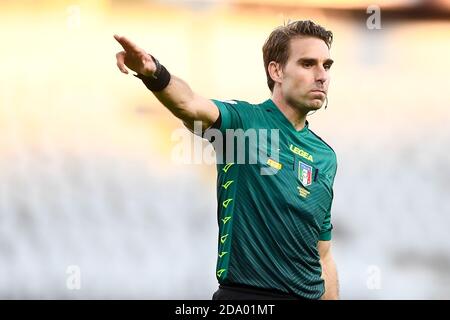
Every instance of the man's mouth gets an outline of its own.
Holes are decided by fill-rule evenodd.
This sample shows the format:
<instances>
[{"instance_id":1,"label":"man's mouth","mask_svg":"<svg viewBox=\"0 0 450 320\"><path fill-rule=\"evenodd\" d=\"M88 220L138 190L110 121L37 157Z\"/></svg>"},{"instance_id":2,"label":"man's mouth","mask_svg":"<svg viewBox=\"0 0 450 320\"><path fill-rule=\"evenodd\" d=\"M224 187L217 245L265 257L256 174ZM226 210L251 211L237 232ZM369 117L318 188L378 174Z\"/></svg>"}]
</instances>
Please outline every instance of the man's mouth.
<instances>
[{"instance_id":1,"label":"man's mouth","mask_svg":"<svg viewBox=\"0 0 450 320\"><path fill-rule=\"evenodd\" d=\"M313 93L321 93L325 95L326 95L326 91L319 89L314 89L310 91Z\"/></svg>"}]
</instances>

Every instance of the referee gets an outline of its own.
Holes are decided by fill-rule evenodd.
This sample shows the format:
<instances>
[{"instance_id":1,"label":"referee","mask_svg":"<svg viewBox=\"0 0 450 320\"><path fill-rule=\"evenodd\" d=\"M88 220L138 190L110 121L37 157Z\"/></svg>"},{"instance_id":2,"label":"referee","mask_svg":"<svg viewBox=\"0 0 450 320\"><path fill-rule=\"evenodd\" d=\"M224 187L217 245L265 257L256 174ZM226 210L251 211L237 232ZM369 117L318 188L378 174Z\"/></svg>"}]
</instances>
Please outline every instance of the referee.
<instances>
[{"instance_id":1,"label":"referee","mask_svg":"<svg viewBox=\"0 0 450 320\"><path fill-rule=\"evenodd\" d=\"M217 161L218 176L217 185L219 235L216 276L220 286L213 296L213 300L268 299L339 299L337 271L331 251L331 209L333 197L333 184L337 167L336 156L332 148L311 130L306 119L308 114L327 104L327 92L330 79L329 71L333 63L329 52L333 37L332 33L311 21L295 21L275 29L263 45L263 57L268 86L271 92L271 98L258 104L237 100L222 101L204 98L193 92L187 83L172 74L154 57L123 36L113 35L124 49L116 54L118 69L127 75L130 68L163 105L193 132L195 123L201 123L201 134L216 130L223 134L225 140L230 140L227 132L231 130L276 130L277 134L268 144L277 146L275 153L264 153L253 163L238 163L235 155L240 151L237 145L227 143L226 154L233 152L233 161ZM261 143L258 139L256 154L261 155ZM252 151L246 144L246 160ZM262 174L263 170L272 170L271 174Z\"/></svg>"}]
</instances>

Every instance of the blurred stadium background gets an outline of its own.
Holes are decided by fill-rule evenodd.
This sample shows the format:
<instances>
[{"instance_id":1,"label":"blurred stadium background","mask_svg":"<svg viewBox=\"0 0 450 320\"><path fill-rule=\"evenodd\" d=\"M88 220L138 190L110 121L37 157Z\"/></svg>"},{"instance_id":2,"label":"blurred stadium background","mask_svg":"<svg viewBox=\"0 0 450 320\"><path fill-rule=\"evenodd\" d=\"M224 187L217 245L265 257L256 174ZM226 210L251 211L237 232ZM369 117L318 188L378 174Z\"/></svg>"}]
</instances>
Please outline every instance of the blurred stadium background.
<instances>
[{"instance_id":1,"label":"blurred stadium background","mask_svg":"<svg viewBox=\"0 0 450 320\"><path fill-rule=\"evenodd\" d=\"M261 48L270 31L288 19L312 19L332 30L336 37L331 51L334 59L328 109L310 116L311 127L337 151L339 165L333 210L334 232L334 254L338 266L342 299L450 299L450 100L448 76L450 69L450 1L331 1L269 0L127 1L109 0L1 1L0 7L0 298L125 299L210 299L217 286L215 276L217 232L215 193L215 165L175 164L171 155L175 144L171 133L182 127L135 77L122 75L115 66L115 52L122 50L112 37L114 33L127 36L160 59L171 72L183 78L199 93L210 98L247 100L256 103L269 97L263 68ZM365 9L372 4L381 6L381 29L370 30L365 24L369 16ZM81 274L79 290L68 285L72 275L70 266L77 266Z\"/></svg>"}]
</instances>

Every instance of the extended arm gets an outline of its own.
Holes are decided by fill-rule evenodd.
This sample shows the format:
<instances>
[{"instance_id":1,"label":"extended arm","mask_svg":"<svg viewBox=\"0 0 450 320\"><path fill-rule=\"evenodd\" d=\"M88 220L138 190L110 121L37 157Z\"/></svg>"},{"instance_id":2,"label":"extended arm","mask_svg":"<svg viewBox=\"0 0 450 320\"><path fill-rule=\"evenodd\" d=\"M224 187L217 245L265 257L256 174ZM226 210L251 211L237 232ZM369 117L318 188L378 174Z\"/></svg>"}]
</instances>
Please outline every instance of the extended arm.
<instances>
[{"instance_id":1,"label":"extended arm","mask_svg":"<svg viewBox=\"0 0 450 320\"><path fill-rule=\"evenodd\" d=\"M339 288L337 271L336 266L331 251L331 241L318 241L318 249L320 257L320 261L322 268L322 278L325 282L325 292L321 299L324 300L335 300L339 299Z\"/></svg>"},{"instance_id":2,"label":"extended arm","mask_svg":"<svg viewBox=\"0 0 450 320\"><path fill-rule=\"evenodd\" d=\"M186 82L172 74L169 84L162 90L153 93L162 104L168 108L170 112L183 121L186 127L193 130L194 126L194 121L202 121L202 129L207 129L216 121L219 116L219 110L212 101L196 94L192 90ZM152 76L156 70L156 65L150 55L144 50L140 48L128 39L122 36L114 35L114 38L120 43L124 50L116 54L117 66L123 73L128 74L126 67L144 76Z\"/></svg>"}]
</instances>

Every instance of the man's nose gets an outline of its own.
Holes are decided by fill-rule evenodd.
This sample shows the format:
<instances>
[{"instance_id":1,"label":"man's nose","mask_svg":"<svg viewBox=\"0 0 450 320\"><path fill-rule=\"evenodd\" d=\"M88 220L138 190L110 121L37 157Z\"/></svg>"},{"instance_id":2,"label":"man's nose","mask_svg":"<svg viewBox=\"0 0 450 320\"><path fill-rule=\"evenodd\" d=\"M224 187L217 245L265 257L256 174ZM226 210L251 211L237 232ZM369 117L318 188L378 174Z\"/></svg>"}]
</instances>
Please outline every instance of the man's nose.
<instances>
[{"instance_id":1,"label":"man's nose","mask_svg":"<svg viewBox=\"0 0 450 320\"><path fill-rule=\"evenodd\" d=\"M316 70L315 79L316 81L321 83L323 85L328 79L328 74L326 70L321 66L319 66Z\"/></svg>"}]
</instances>

